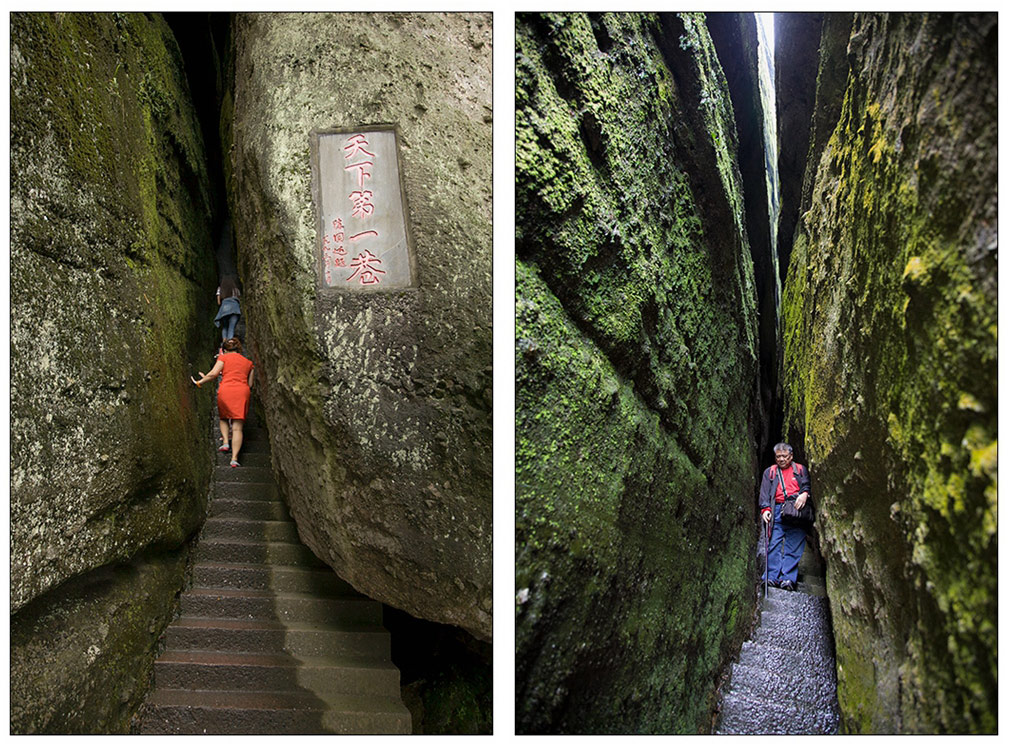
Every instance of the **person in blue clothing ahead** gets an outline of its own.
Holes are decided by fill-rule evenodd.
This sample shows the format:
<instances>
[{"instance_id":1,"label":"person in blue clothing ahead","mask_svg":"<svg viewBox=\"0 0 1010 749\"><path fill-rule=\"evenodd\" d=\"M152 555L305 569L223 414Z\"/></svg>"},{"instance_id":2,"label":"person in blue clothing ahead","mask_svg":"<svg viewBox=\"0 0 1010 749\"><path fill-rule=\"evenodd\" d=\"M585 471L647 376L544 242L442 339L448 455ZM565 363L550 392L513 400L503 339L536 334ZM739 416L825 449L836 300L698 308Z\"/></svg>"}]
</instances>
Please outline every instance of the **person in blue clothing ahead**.
<instances>
[{"instance_id":1,"label":"person in blue clothing ahead","mask_svg":"<svg viewBox=\"0 0 1010 749\"><path fill-rule=\"evenodd\" d=\"M788 443L778 443L774 448L776 464L764 471L761 484L759 503L764 523L772 522L772 533L767 552L767 583L788 590L796 590L798 566L805 548L806 530L803 526L789 525L781 521L781 508L787 497L796 497L795 502L797 509L801 509L810 499L810 485L809 474L805 467L793 461L793 449Z\"/></svg>"},{"instance_id":2,"label":"person in blue clothing ahead","mask_svg":"<svg viewBox=\"0 0 1010 749\"><path fill-rule=\"evenodd\" d=\"M239 300L240 292L234 277L225 274L217 291L217 300L219 305L219 310L215 319L215 326L222 328L222 341L233 339L236 326L240 318L241 312Z\"/></svg>"}]
</instances>

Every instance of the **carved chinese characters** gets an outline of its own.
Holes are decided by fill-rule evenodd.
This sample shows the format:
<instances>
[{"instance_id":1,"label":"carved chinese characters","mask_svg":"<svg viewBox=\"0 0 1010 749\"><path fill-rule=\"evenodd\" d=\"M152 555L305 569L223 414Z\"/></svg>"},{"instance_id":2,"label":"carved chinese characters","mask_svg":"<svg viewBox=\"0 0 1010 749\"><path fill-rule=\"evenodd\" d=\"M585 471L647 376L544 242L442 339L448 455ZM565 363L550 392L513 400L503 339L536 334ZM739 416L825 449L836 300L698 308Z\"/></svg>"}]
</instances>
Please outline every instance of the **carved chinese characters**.
<instances>
[{"instance_id":1,"label":"carved chinese characters","mask_svg":"<svg viewBox=\"0 0 1010 749\"><path fill-rule=\"evenodd\" d=\"M319 281L322 288L353 291L407 288L414 285L413 261L400 178L395 130L386 128L352 131L329 131L315 134L314 194L319 218Z\"/></svg>"}]
</instances>

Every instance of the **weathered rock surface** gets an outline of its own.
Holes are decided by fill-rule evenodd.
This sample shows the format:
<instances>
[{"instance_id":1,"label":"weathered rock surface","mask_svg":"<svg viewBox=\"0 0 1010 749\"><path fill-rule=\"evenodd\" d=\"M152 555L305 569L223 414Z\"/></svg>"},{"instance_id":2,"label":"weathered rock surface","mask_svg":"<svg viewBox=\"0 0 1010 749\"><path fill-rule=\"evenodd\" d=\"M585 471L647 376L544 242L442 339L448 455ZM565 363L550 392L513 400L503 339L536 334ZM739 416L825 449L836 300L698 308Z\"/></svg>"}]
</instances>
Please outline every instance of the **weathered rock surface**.
<instances>
[{"instance_id":1,"label":"weathered rock surface","mask_svg":"<svg viewBox=\"0 0 1010 749\"><path fill-rule=\"evenodd\" d=\"M582 14L519 14L516 29L517 348L516 371L516 705L518 730L525 732L691 732L708 729L715 675L745 634L753 601L754 435L758 372L756 297L744 215L732 106L721 69L702 15Z\"/></svg>"},{"instance_id":2,"label":"weathered rock surface","mask_svg":"<svg viewBox=\"0 0 1010 749\"><path fill-rule=\"evenodd\" d=\"M210 395L187 384L196 350L209 351L209 311L200 301L213 296L207 185L200 134L191 110L174 39L160 16L132 14L18 14L11 15L11 546L12 678L12 731L113 730L118 718L109 717L143 688L141 653L149 651L158 634L131 619L163 616L165 600L151 594L129 604L130 617L111 616L103 603L82 605L72 617L60 591L69 579L79 588L98 585L106 573L91 571L131 560L146 547L178 548L202 518L210 469L206 440ZM43 641L61 670L47 695L35 654ZM122 683L106 674L106 643L117 643L131 679ZM140 596L149 579L141 574L116 579L114 597ZM172 587L158 584L170 602Z\"/></svg>"},{"instance_id":3,"label":"weathered rock surface","mask_svg":"<svg viewBox=\"0 0 1010 749\"><path fill-rule=\"evenodd\" d=\"M127 733L133 713L147 688L155 653L152 646L171 619L184 572L186 555L179 551L136 558L128 563L110 565L74 580L26 605L11 621L11 732L17 734L62 734Z\"/></svg>"},{"instance_id":4,"label":"weathered rock surface","mask_svg":"<svg viewBox=\"0 0 1010 749\"><path fill-rule=\"evenodd\" d=\"M801 226L799 215L809 210L819 157L836 127L844 98L848 75L847 47L852 25L853 13L795 14L776 14L776 104L779 109L779 168L782 193L777 248L783 283L796 233ZM821 22L816 27L807 16L820 16ZM801 442L800 435L790 435L791 440ZM819 46L813 46L812 36L819 40ZM807 98L813 98L812 108L808 105Z\"/></svg>"},{"instance_id":5,"label":"weathered rock surface","mask_svg":"<svg viewBox=\"0 0 1010 749\"><path fill-rule=\"evenodd\" d=\"M825 15L821 13L777 13L775 17L775 102L779 143L778 166L780 175L789 175L788 179L783 178L780 188L780 212L778 244L782 249L776 248L781 265L783 280L787 266L798 214L804 173L810 148L811 117L814 109L818 77L810 74L817 69L821 44L821 33ZM832 68L832 72L846 69L843 63ZM837 107L833 112L832 124L837 121Z\"/></svg>"},{"instance_id":6,"label":"weathered rock surface","mask_svg":"<svg viewBox=\"0 0 1010 749\"><path fill-rule=\"evenodd\" d=\"M847 43L848 75L840 117L817 162L808 210L801 215L785 293L785 374L789 423L803 438L814 476L836 640L842 729L849 732L995 732L997 727L996 536L997 497L996 14L856 14Z\"/></svg>"},{"instance_id":7,"label":"weathered rock surface","mask_svg":"<svg viewBox=\"0 0 1010 749\"><path fill-rule=\"evenodd\" d=\"M707 13L706 22L727 79L739 139L738 158L743 188L747 235L754 272L757 300L760 372L760 412L758 416L758 454L767 454L778 434L773 432L773 413L778 391L780 363L778 343L778 304L779 294L778 269L770 224L769 194L770 188L767 165L765 115L759 76L760 56L769 52L759 47L756 18L753 13ZM768 127L769 138L775 137Z\"/></svg>"},{"instance_id":8,"label":"weathered rock surface","mask_svg":"<svg viewBox=\"0 0 1010 749\"><path fill-rule=\"evenodd\" d=\"M359 591L419 617L462 627L485 641L491 638L491 24L489 14L272 14L237 16L234 29L235 90L225 109L224 138L230 143L229 188L247 319L258 340L252 354L260 370L275 469L304 543ZM395 122L401 137L402 174L416 249L420 285L412 291L373 294L316 295L316 221L311 192L310 131Z\"/></svg>"}]
</instances>

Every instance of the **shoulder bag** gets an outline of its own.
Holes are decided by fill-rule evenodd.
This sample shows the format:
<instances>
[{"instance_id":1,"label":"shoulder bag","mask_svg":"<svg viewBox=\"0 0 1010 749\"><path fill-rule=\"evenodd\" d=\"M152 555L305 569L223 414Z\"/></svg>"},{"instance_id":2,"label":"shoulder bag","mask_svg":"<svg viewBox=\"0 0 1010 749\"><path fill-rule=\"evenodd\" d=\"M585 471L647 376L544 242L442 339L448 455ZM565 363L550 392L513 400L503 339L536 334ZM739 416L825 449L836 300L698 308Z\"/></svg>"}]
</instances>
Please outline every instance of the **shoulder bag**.
<instances>
[{"instance_id":1,"label":"shoulder bag","mask_svg":"<svg viewBox=\"0 0 1010 749\"><path fill-rule=\"evenodd\" d=\"M813 526L815 518L814 508L808 493L808 499L800 510L796 508L795 503L797 495L787 495L781 511L781 520L785 525L804 527L809 528ZM785 496L785 487L783 482L781 469L777 469L777 478Z\"/></svg>"}]
</instances>

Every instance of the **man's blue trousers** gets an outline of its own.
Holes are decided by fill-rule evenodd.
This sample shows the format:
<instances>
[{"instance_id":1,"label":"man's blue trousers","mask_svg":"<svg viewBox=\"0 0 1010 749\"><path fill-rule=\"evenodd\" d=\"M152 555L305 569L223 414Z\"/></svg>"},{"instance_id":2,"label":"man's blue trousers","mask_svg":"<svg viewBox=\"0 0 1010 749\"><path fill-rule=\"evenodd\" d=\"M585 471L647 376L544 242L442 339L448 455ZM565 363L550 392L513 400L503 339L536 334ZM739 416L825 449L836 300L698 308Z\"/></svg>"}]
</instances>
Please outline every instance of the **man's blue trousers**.
<instances>
[{"instance_id":1,"label":"man's blue trousers","mask_svg":"<svg viewBox=\"0 0 1010 749\"><path fill-rule=\"evenodd\" d=\"M774 510L774 524L768 550L768 582L788 581L797 582L798 565L805 547L806 529L785 525L781 521L781 509L783 505L773 502Z\"/></svg>"}]
</instances>

